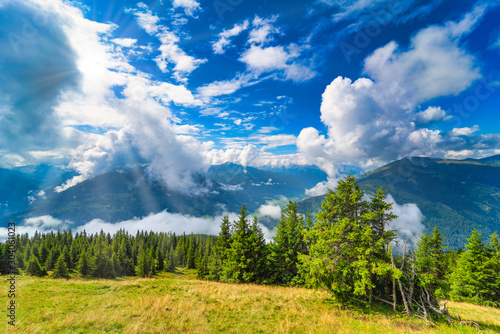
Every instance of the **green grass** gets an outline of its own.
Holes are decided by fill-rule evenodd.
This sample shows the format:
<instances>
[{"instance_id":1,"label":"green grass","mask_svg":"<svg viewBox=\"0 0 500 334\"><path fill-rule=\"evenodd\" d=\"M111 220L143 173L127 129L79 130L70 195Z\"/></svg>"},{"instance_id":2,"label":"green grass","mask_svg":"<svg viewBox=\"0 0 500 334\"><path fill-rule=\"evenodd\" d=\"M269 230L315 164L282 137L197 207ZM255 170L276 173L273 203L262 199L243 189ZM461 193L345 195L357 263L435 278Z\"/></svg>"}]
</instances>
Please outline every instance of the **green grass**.
<instances>
[{"instance_id":1,"label":"green grass","mask_svg":"<svg viewBox=\"0 0 500 334\"><path fill-rule=\"evenodd\" d=\"M195 280L193 270L181 270L174 274L163 273L152 279L134 278L122 278L114 280L96 280L84 279L58 280L25 276L18 276L16 302L18 306L16 328L7 325L6 316L1 316L0 333L241 333L452 333L478 333L475 329L468 327L453 327L441 322L438 329L429 327L421 320L395 314L384 308L373 310L347 309L335 303L325 291L300 288L278 287L241 284L228 284ZM449 309L452 314L460 313L463 320L473 320L480 323L483 333L500 332L500 310L462 303L449 303ZM1 294L4 301L3 305L7 305L7 283L3 281Z\"/></svg>"}]
</instances>

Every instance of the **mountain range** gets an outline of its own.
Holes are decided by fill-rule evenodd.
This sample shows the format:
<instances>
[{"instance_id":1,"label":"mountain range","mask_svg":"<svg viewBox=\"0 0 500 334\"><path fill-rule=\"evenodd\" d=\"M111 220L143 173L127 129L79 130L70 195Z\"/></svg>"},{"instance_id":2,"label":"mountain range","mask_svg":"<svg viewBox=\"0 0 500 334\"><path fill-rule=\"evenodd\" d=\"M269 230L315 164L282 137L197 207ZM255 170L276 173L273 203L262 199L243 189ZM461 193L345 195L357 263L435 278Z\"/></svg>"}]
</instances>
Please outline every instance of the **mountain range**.
<instances>
[{"instance_id":1,"label":"mountain range","mask_svg":"<svg viewBox=\"0 0 500 334\"><path fill-rule=\"evenodd\" d=\"M196 181L202 190L192 195L169 189L164 183L151 178L146 167L127 170L118 170L97 176L59 193L52 189L77 174L60 168L46 165L24 167L11 170L0 169L0 221L4 223L11 221L22 222L27 218L48 215L58 219L71 221L77 226L96 218L113 223L164 211L199 216L211 216L225 212L238 212L244 203L251 213L268 201L278 202L286 198L298 200L299 212L316 214L320 209L324 196L305 198L305 190L327 179L327 175L317 167L305 166L260 169L228 163L210 167L207 174L197 176ZM462 247L474 227L487 236L499 230L500 214L500 154L489 158L459 160L412 157L405 158L358 176L359 186L368 193L373 193L380 187L385 188L398 204L416 203L425 217L423 223L428 232L436 225L446 238L446 244L452 248ZM260 222L270 228L276 227L277 219L262 216ZM359 174L362 170L354 167L344 168L345 173Z\"/></svg>"}]
</instances>

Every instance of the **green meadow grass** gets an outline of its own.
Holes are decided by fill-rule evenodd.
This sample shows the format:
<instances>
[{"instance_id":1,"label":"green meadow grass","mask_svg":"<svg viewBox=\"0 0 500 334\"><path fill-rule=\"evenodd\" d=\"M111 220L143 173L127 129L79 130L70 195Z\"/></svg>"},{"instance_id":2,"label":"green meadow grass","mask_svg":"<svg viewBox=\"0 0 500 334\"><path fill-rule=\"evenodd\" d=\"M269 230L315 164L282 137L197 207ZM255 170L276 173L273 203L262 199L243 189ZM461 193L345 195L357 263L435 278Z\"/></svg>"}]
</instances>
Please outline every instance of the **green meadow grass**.
<instances>
[{"instance_id":1,"label":"green meadow grass","mask_svg":"<svg viewBox=\"0 0 500 334\"><path fill-rule=\"evenodd\" d=\"M0 333L385 333L478 333L475 329L465 326L451 326L444 322L435 327L428 327L423 320L394 314L388 309L383 308L370 310L348 309L335 303L325 291L300 288L266 286L243 284L227 284L194 279L194 271L181 269L175 274L162 273L154 278L148 279L131 277L112 280L101 280L74 278L66 280L17 276L16 295L17 312L15 329L7 324L6 309L0 325ZM500 333L500 309L484 307L463 303L451 303L447 304L452 314L460 314L463 320L474 320L481 324L481 333ZM3 305L8 306L6 276L2 276L2 287Z\"/></svg>"}]
</instances>

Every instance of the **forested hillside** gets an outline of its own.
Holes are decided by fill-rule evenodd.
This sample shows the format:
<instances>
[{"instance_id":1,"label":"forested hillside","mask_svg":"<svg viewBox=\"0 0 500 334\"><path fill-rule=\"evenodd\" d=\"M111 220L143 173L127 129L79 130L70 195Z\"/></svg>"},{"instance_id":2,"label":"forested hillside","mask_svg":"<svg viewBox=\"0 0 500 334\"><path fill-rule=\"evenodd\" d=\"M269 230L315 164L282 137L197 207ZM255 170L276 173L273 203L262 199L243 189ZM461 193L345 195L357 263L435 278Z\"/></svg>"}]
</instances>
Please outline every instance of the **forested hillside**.
<instances>
[{"instance_id":1,"label":"forested hillside","mask_svg":"<svg viewBox=\"0 0 500 334\"><path fill-rule=\"evenodd\" d=\"M429 234L436 225L445 237L445 244L453 249L461 248L474 228L485 235L489 235L498 230L500 223L500 173L499 156L494 156L485 159L451 160L424 158L406 158L389 164L359 177L360 188L374 194L379 187L385 188L398 204L409 203L416 203L426 218L423 222ZM299 213L316 212L320 209L323 196L318 196L298 203Z\"/></svg>"}]
</instances>

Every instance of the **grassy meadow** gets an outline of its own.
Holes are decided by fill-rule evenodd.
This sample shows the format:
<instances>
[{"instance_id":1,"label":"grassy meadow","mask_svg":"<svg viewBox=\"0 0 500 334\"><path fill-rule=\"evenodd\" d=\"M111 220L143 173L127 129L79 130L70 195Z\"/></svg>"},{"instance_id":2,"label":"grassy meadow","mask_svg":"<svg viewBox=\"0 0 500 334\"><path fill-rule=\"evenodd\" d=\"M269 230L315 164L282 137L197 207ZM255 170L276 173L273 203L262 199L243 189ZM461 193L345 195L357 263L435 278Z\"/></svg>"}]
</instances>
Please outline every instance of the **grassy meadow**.
<instances>
[{"instance_id":1,"label":"grassy meadow","mask_svg":"<svg viewBox=\"0 0 500 334\"><path fill-rule=\"evenodd\" d=\"M429 327L421 320L391 313L389 309L366 310L345 308L335 303L326 292L311 289L240 284L227 284L194 279L194 271L181 269L175 274L163 273L151 279L131 277L108 280L100 280L73 278L69 280L17 276L16 295L17 312L15 329L7 324L7 316L1 316L0 333L386 333L478 333L474 328L465 326L452 327L443 322L436 327ZM472 320L481 324L481 333L500 333L500 309L476 306L470 304L449 302L448 307L452 315L459 313L463 320ZM5 308L8 304L6 276L2 276L2 293Z\"/></svg>"}]
</instances>

